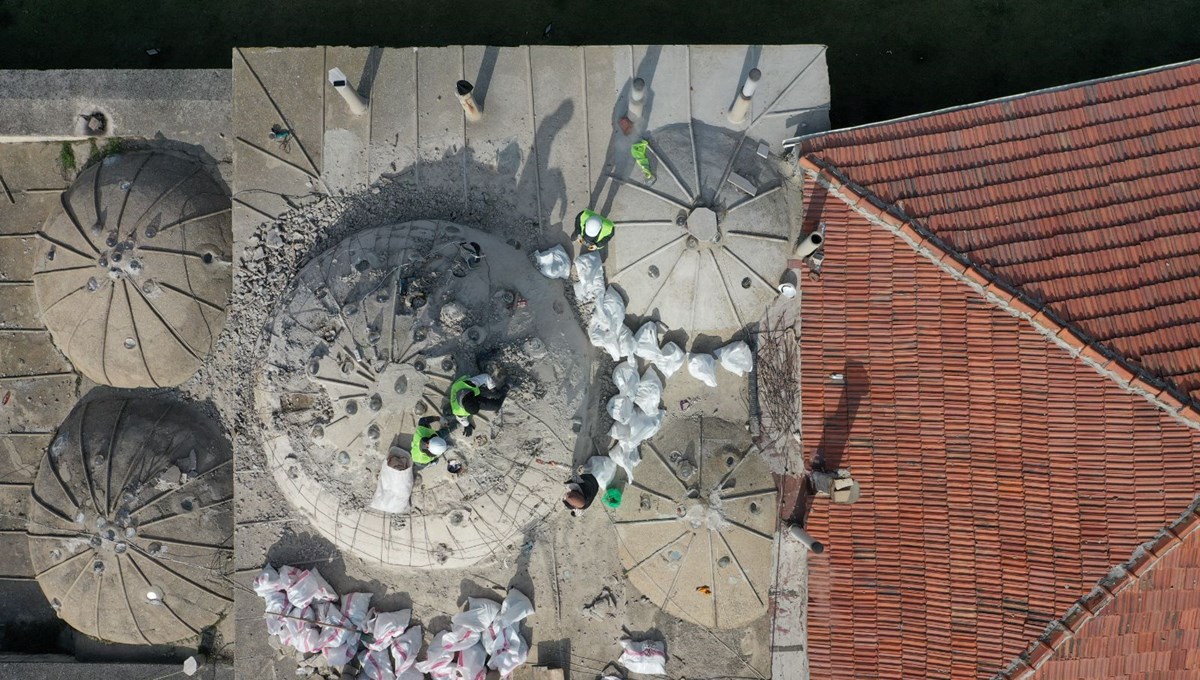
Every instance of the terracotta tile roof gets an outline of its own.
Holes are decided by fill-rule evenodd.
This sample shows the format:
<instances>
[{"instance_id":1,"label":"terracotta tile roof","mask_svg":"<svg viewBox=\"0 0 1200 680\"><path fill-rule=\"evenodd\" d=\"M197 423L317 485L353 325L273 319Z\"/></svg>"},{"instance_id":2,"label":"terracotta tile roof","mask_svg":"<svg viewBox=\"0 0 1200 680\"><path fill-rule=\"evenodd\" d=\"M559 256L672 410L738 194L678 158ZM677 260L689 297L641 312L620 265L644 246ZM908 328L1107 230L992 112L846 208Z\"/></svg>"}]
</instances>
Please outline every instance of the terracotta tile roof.
<instances>
[{"instance_id":1,"label":"terracotta tile roof","mask_svg":"<svg viewBox=\"0 0 1200 680\"><path fill-rule=\"evenodd\" d=\"M848 467L864 489L859 502L841 507L819 500L807 519L808 530L830 547L810 560L809 653L813 678L987 678L1003 671L1031 646L1043 633L1112 570L1192 502L1200 475L1200 430L1184 424L1196 416L1192 407L1154 397L1151 386L1086 345L1078 335L944 248L944 242L840 184L832 172L807 163L806 226L826 223L825 262L821 280L803 282L802 392L805 450L831 467Z\"/></svg>"},{"instance_id":2,"label":"terracotta tile roof","mask_svg":"<svg viewBox=\"0 0 1200 680\"><path fill-rule=\"evenodd\" d=\"M1171 400L1200 405L1200 177L1200 61L805 138L797 148L819 166L834 166L839 174L879 199L877 206L911 219L988 278L1011 284L1021 301L1073 330L1102 356L1119 359L1123 368L1142 377Z\"/></svg>"}]
</instances>

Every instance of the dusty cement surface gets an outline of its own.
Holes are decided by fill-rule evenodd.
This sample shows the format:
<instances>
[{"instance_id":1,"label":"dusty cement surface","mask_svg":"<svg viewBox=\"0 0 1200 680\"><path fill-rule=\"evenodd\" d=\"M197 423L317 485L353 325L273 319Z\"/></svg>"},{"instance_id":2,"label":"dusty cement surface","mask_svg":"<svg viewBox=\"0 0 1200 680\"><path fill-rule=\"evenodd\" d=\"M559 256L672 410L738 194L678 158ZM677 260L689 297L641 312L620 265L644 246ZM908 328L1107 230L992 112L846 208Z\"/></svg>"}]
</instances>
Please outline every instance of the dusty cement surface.
<instances>
[{"instance_id":1,"label":"dusty cement surface","mask_svg":"<svg viewBox=\"0 0 1200 680\"><path fill-rule=\"evenodd\" d=\"M558 662L587 678L620 653L615 639L627 632L666 637L672 677L761 678L798 664L804 648L789 638L774 650L770 612L737 629L712 630L682 621L655 604L625 579L613 517L597 506L575 519L560 510L524 530L495 557L461 569L395 571L368 564L321 536L279 491L258 433L251 377L266 352L267 320L300 266L350 232L410 220L442 219L489 232L524 252L566 242L577 212L588 207L630 208L605 261L609 275L625 270L616 283L636 314L671 318L666 339L704 350L727 341L740 325L753 322L772 298L785 250L797 232L799 201L787 170L778 165L779 141L802 128L812 132L827 127L828 83L820 46L677 46L365 48L243 49L233 52L235 290L230 322L213 362L194 381L217 390L216 400L235 433L238 490L237 579L244 587L265 560L321 567L342 592L361 587L386 596L383 606L413 603L417 619L438 630L466 593L511 583L524 586L540 609L530 623L536 659ZM664 435L682 422L698 430L700 414L747 426L751 400L747 381L719 371L720 387L712 391L682 372L666 381ZM238 591L239 670L250 675L293 677L294 662L279 659L266 643L261 599ZM747 72L757 66L764 74L745 122L731 124L725 114ZM327 83L326 70L337 65L369 104L366 114L354 116ZM657 180L648 187L629 159L630 145L642 134L663 152L650 158ZM593 354L588 408L599 412L608 397L611 363ZM600 419L580 426L577 458L608 451L607 425ZM452 93L456 79L472 80L483 120L467 123ZM639 76L647 82L647 97L628 134L623 128L631 82ZM284 142L268 137L273 124L292 132ZM672 292L654 299L666 282ZM741 190L727 180L739 174ZM606 585L614 598L600 598ZM575 307L585 320L591 310Z\"/></svg>"},{"instance_id":2,"label":"dusty cement surface","mask_svg":"<svg viewBox=\"0 0 1200 680\"><path fill-rule=\"evenodd\" d=\"M181 154L162 151L131 151L110 155L84 169L63 195L60 209L51 214L39 231L34 278L41 320L49 329L57 345L77 369L94 382L119 387L157 387L178 385L192 375L211 349L225 322L225 303L229 295L232 236L229 199L225 190L201 163Z\"/></svg>"},{"instance_id":3,"label":"dusty cement surface","mask_svg":"<svg viewBox=\"0 0 1200 680\"><path fill-rule=\"evenodd\" d=\"M191 638L226 616L233 602L231 587L222 575L230 571L233 524L232 509L231 446L211 417L166 393L149 398L131 398L99 388L84 397L56 433L34 483L28 523L29 551L37 579L54 610L76 630L98 639L127 644L168 644Z\"/></svg>"},{"instance_id":4,"label":"dusty cement surface","mask_svg":"<svg viewBox=\"0 0 1200 680\"><path fill-rule=\"evenodd\" d=\"M670 673L692 677L764 677L770 675L769 618L765 614L733 630L709 630L667 613L624 578L614 517L598 503L576 519L555 503L546 521L528 523L492 556L468 568L431 571L387 569L336 546L294 513L277 485L257 436L256 413L249 408L255 366L266 349L266 332L274 300L281 299L302 262L355 228L414 218L451 218L464 225L486 228L495 238L518 243L526 255L540 244L528 221L517 219L499 199L491 210L464 215L432 191L413 192L413 185L386 181L373 190L351 197L325 200L258 230L249 247L254 253L258 243L279 239L284 242L241 264L236 279L231 321L212 362L198 379L210 381L217 393L215 404L234 422L238 488L236 554L239 584L246 585L264 561L319 567L340 592L366 588L398 607L412 605L416 619L437 630L467 594L513 584L530 593L539 611L529 622L535 659L562 664L584 678L619 656L618 638L628 632L666 638L671 656ZM747 381L721 372L722 389L711 390L684 372L667 380L664 395L668 427L698 427L700 415L729 420L745 431L748 414ZM239 668L273 677L293 677L294 660L281 658L266 643L261 601L254 594L238 591ZM600 412L613 363L588 347L591 375L590 408ZM600 420L582 429L577 459L608 450L607 424ZM551 484L561 483L568 475L566 469L543 473ZM570 414L556 414L564 437L570 432ZM614 596L600 598L605 587ZM770 551L763 556L770 570Z\"/></svg>"},{"instance_id":5,"label":"dusty cement surface","mask_svg":"<svg viewBox=\"0 0 1200 680\"><path fill-rule=\"evenodd\" d=\"M493 234L447 222L417 221L371 229L351 235L303 267L272 319L272 332L256 387L255 404L264 425L264 444L275 480L293 505L330 541L367 559L389 565L417 567L462 567L503 551L522 527L548 514L562 491L558 472L572 468L575 445L570 422L583 423L588 414L583 407L591 376L588 344L569 307L560 282L546 280L531 264L527 255ZM453 474L444 462L417 470L409 514L387 514L367 508L390 448L407 453L419 418L447 413L452 381L483 372L493 375L506 393L501 411L478 415L470 436L455 422L443 461L458 461L464 468ZM465 249L479 246L479 261L468 262Z\"/></svg>"}]
</instances>

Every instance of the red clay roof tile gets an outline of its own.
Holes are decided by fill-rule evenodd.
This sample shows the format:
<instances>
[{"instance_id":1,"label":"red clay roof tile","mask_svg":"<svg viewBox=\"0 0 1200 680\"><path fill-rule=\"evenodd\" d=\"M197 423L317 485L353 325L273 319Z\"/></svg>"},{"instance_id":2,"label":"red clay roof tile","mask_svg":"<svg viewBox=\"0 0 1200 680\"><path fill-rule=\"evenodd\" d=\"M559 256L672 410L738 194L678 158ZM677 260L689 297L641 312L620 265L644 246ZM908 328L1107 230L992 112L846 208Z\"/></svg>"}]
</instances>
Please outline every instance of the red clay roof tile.
<instances>
[{"instance_id":1,"label":"red clay roof tile","mask_svg":"<svg viewBox=\"0 0 1200 680\"><path fill-rule=\"evenodd\" d=\"M802 414L807 452L828 467L847 467L862 485L861 500L850 506L815 505L807 519L808 530L828 545L826 553L810 557L809 652L813 678L988 678L1007 669L1012 677L1027 677L1013 663L1080 599L1103 616L1092 588L1148 538L1175 518L1197 489L1200 433L1065 352L1040 332L959 281L944 263L955 261L928 241L929 256L918 252L883 223L838 199L809 202L805 226L826 223L825 264L820 280L803 283ZM1081 635L1046 641L1057 653L1036 652L1037 678L1056 666L1055 658L1082 646L1089 623L1079 622ZM1107 586L1120 603L1136 580L1130 576ZM805 187L808 197L825 190L809 174ZM1052 316L1037 317L1054 334L1064 329ZM1115 656L1081 656L1081 663L1108 664ZM833 174L833 191L854 197ZM1098 670L1088 678L1123 677ZM845 375L844 385L829 380L833 372Z\"/></svg>"},{"instance_id":2,"label":"red clay roof tile","mask_svg":"<svg viewBox=\"0 0 1200 680\"><path fill-rule=\"evenodd\" d=\"M1200 61L1187 64L886 123L819 134L801 141L802 165L859 185L886 204L903 205L903 212L974 264L983 276L966 271L972 279L998 278L1017 286L1025 300L1050 308L1059 318L1150 379L1168 382L1192 405L1200 405L1200 201ZM878 201L862 201L870 214L879 214Z\"/></svg>"}]
</instances>

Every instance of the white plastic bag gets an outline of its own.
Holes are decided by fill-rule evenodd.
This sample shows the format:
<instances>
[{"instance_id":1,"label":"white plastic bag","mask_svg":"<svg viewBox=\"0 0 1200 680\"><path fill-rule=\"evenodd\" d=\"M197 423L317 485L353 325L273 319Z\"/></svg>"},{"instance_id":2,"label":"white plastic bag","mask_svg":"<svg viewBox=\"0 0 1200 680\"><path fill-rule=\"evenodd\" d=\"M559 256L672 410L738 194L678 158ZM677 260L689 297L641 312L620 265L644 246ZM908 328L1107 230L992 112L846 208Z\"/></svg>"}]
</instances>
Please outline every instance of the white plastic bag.
<instances>
[{"instance_id":1,"label":"white plastic bag","mask_svg":"<svg viewBox=\"0 0 1200 680\"><path fill-rule=\"evenodd\" d=\"M662 372L664 379L668 379L682 367L685 361L685 355L681 348L674 342L668 342L661 348L659 357L650 361Z\"/></svg>"},{"instance_id":2,"label":"white plastic bag","mask_svg":"<svg viewBox=\"0 0 1200 680\"><path fill-rule=\"evenodd\" d=\"M633 416L634 408L634 400L629 396L622 394L618 394L610 399L607 404L607 412L614 421L618 423L627 424Z\"/></svg>"},{"instance_id":3,"label":"white plastic bag","mask_svg":"<svg viewBox=\"0 0 1200 680\"><path fill-rule=\"evenodd\" d=\"M253 586L254 591L261 597L265 597L265 594L285 590L287 586L282 581L278 572L273 566L267 563L255 578Z\"/></svg>"},{"instance_id":4,"label":"white plastic bag","mask_svg":"<svg viewBox=\"0 0 1200 680\"><path fill-rule=\"evenodd\" d=\"M596 479L601 491L605 490L615 476L616 464L612 459L606 456L593 456L588 461L586 465L586 473L590 474Z\"/></svg>"},{"instance_id":5,"label":"white plastic bag","mask_svg":"<svg viewBox=\"0 0 1200 680\"><path fill-rule=\"evenodd\" d=\"M544 251L535 251L534 255L537 266L545 277L553 279L568 279L570 275L571 263L568 255L563 246L559 245Z\"/></svg>"},{"instance_id":6,"label":"white plastic bag","mask_svg":"<svg viewBox=\"0 0 1200 680\"><path fill-rule=\"evenodd\" d=\"M653 361L661 356L661 351L659 344L658 323L653 321L647 321L639 328L634 337L635 341L634 356L650 361Z\"/></svg>"},{"instance_id":7,"label":"white plastic bag","mask_svg":"<svg viewBox=\"0 0 1200 680\"><path fill-rule=\"evenodd\" d=\"M638 409L627 424L615 423L610 429L610 436L618 441L618 445L627 448L632 448L655 435L660 428L666 410L657 410L652 414L647 414Z\"/></svg>"},{"instance_id":8,"label":"white plastic bag","mask_svg":"<svg viewBox=\"0 0 1200 680\"><path fill-rule=\"evenodd\" d=\"M510 588L502 604L496 620L501 626L514 627L521 621L533 614L535 610L531 601L524 593L514 588Z\"/></svg>"},{"instance_id":9,"label":"white plastic bag","mask_svg":"<svg viewBox=\"0 0 1200 680\"><path fill-rule=\"evenodd\" d=\"M632 483L634 478L633 471L634 467L639 464L641 459L640 454L636 446L630 447L625 447L619 443L610 449L608 456L612 460L626 471L628 481Z\"/></svg>"},{"instance_id":10,"label":"white plastic bag","mask_svg":"<svg viewBox=\"0 0 1200 680\"><path fill-rule=\"evenodd\" d=\"M450 631L444 631L436 634L430 644L425 659L416 663L414 667L421 672L436 676L445 674L448 669L451 673L454 668L454 652L445 648L444 640Z\"/></svg>"},{"instance_id":11,"label":"white plastic bag","mask_svg":"<svg viewBox=\"0 0 1200 680\"><path fill-rule=\"evenodd\" d=\"M665 646L662 642L652 641L634 641L622 638L621 643L624 650L619 659L619 663L632 673L651 675L665 675L665 664L666 660Z\"/></svg>"},{"instance_id":12,"label":"white plastic bag","mask_svg":"<svg viewBox=\"0 0 1200 680\"><path fill-rule=\"evenodd\" d=\"M576 298L582 302L591 301L604 292L605 284L603 266L599 254L590 252L578 256L575 261L575 268L578 279L574 286Z\"/></svg>"},{"instance_id":13,"label":"white plastic bag","mask_svg":"<svg viewBox=\"0 0 1200 680\"><path fill-rule=\"evenodd\" d=\"M631 395L635 392L639 378L636 364L631 360L629 360L617 365L614 369L612 375L612 381L618 390L619 394L627 395Z\"/></svg>"},{"instance_id":14,"label":"white plastic bag","mask_svg":"<svg viewBox=\"0 0 1200 680\"><path fill-rule=\"evenodd\" d=\"M624 320L626 312L626 306L623 298L619 292L610 285L596 303L593 318L599 318L606 329L614 329L624 325Z\"/></svg>"},{"instance_id":15,"label":"white plastic bag","mask_svg":"<svg viewBox=\"0 0 1200 680\"><path fill-rule=\"evenodd\" d=\"M653 367L647 367L637 384L634 394L634 401L636 405L644 414L651 415L658 412L662 397L663 385Z\"/></svg>"},{"instance_id":16,"label":"white plastic bag","mask_svg":"<svg viewBox=\"0 0 1200 680\"><path fill-rule=\"evenodd\" d=\"M414 479L413 469L411 464L403 470L397 470L389 466L385 461L381 466L376 490L369 507L382 512L398 514L408 512L410 508L410 502Z\"/></svg>"},{"instance_id":17,"label":"white plastic bag","mask_svg":"<svg viewBox=\"0 0 1200 680\"><path fill-rule=\"evenodd\" d=\"M740 377L745 375L753 369L753 360L752 353L747 343L743 341L737 341L715 350L713 354L722 367Z\"/></svg>"},{"instance_id":18,"label":"white plastic bag","mask_svg":"<svg viewBox=\"0 0 1200 680\"><path fill-rule=\"evenodd\" d=\"M689 354L687 362L689 374L710 387L717 387L715 371L715 364L712 355L708 354Z\"/></svg>"}]
</instances>

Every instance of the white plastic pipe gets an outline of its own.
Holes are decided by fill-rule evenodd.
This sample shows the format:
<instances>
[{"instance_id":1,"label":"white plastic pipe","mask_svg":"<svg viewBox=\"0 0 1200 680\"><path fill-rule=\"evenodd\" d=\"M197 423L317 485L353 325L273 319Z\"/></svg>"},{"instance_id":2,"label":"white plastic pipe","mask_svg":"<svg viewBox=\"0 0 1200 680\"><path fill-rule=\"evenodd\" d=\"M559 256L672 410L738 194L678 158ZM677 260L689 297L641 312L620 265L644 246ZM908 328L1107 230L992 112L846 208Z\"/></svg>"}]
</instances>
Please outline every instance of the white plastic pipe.
<instances>
[{"instance_id":1,"label":"white plastic pipe","mask_svg":"<svg viewBox=\"0 0 1200 680\"><path fill-rule=\"evenodd\" d=\"M735 101L728 112L727 117L729 121L735 124L740 124L745 121L750 111L751 99L756 89L758 81L761 79L761 71L756 68L750 70L745 81L742 86Z\"/></svg>"},{"instance_id":2,"label":"white plastic pipe","mask_svg":"<svg viewBox=\"0 0 1200 680\"><path fill-rule=\"evenodd\" d=\"M817 554L823 553L824 549L824 545L818 541L802 527L798 525L791 525L789 529L789 534L794 538L798 540L814 553Z\"/></svg>"},{"instance_id":3,"label":"white plastic pipe","mask_svg":"<svg viewBox=\"0 0 1200 680\"><path fill-rule=\"evenodd\" d=\"M819 231L813 231L797 245L793 255L795 259L803 259L811 255L819 249L823 244L823 237Z\"/></svg>"},{"instance_id":4,"label":"white plastic pipe","mask_svg":"<svg viewBox=\"0 0 1200 680\"><path fill-rule=\"evenodd\" d=\"M467 80L459 80L456 84L456 94L464 111L466 119L471 122L476 122L482 119L482 111L474 99L473 94L474 85Z\"/></svg>"},{"instance_id":5,"label":"white plastic pipe","mask_svg":"<svg viewBox=\"0 0 1200 680\"><path fill-rule=\"evenodd\" d=\"M636 118L641 118L643 114L646 84L643 78L636 78L632 83L628 108L628 116Z\"/></svg>"},{"instance_id":6,"label":"white plastic pipe","mask_svg":"<svg viewBox=\"0 0 1200 680\"><path fill-rule=\"evenodd\" d=\"M354 115L361 115L367 111L367 103L350 84L346 75L338 67L330 69L328 73L330 83L339 93L345 101Z\"/></svg>"}]
</instances>

